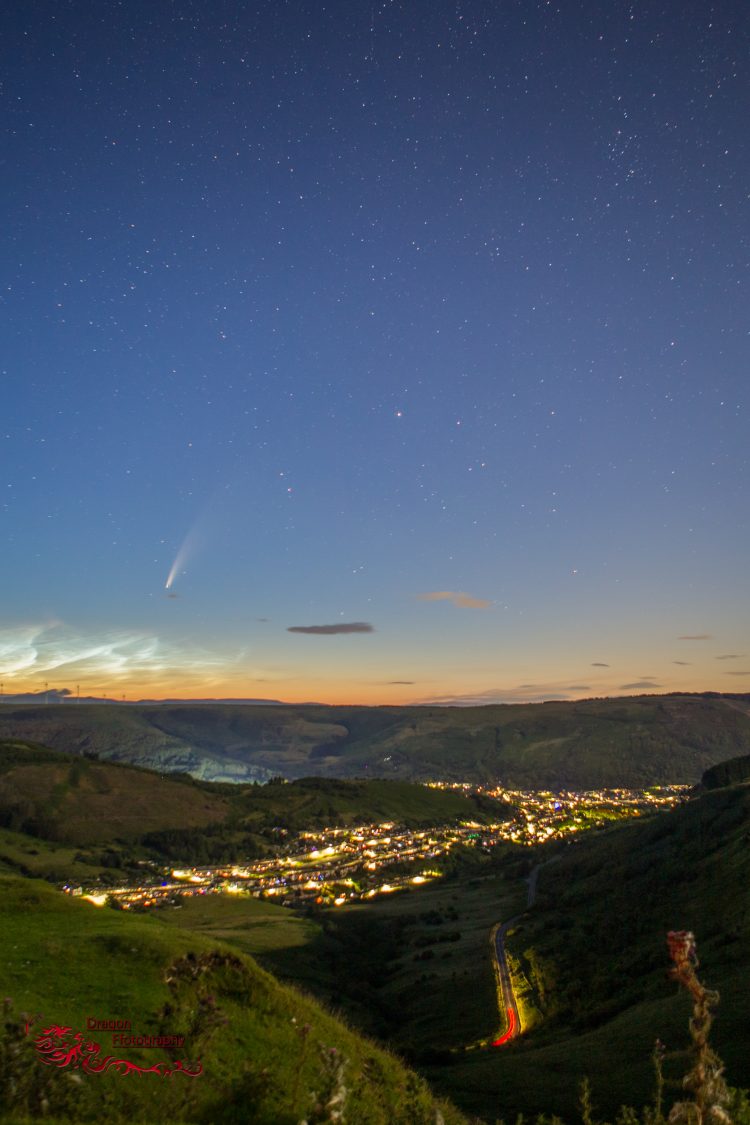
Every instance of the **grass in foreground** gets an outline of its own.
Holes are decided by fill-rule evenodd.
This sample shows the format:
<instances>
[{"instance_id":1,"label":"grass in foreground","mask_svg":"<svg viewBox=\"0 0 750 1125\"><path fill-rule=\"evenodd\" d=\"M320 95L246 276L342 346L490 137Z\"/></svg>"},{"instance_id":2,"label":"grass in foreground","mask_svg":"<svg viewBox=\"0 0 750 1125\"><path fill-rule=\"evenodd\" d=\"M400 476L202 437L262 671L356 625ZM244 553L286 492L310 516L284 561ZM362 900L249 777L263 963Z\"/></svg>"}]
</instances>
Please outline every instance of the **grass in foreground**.
<instances>
[{"instance_id":1,"label":"grass in foreground","mask_svg":"<svg viewBox=\"0 0 750 1125\"><path fill-rule=\"evenodd\" d=\"M13 1012L6 1012L5 1069L0 1068L5 1121L41 1117L45 1102L49 1115L65 1121L201 1122L256 1122L260 1125L295 1125L309 1112L321 1113L344 1084L347 1120L367 1125L434 1123L439 1109L445 1122L458 1125L465 1120L453 1106L436 1101L424 1082L389 1054L356 1034L310 999L279 983L250 959L198 934L167 926L155 918L133 918L65 897L36 881L0 877L3 912L0 922L0 946L4 949L3 992L12 999ZM47 1069L34 1054L31 1039L24 1036L12 1066L14 1012L43 1016L33 1027L54 1023L84 1031L87 1018L129 1019L136 1034L184 1034L183 1058L203 1060L201 1078L143 1076L72 1071L81 1081L73 1082L64 1070ZM108 1032L89 1032L105 1054L116 1054L142 1066L170 1062L175 1051L115 1048Z\"/></svg>"}]
</instances>

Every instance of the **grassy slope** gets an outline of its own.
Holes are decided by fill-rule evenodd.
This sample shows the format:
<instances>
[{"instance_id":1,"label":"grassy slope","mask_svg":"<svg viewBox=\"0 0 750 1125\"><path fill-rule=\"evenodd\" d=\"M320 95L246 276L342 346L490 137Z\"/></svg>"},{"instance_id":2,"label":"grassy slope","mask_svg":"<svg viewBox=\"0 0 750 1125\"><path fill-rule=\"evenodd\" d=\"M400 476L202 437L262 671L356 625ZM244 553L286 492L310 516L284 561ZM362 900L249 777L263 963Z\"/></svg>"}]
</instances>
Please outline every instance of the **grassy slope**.
<instances>
[{"instance_id":1,"label":"grassy slope","mask_svg":"<svg viewBox=\"0 0 750 1125\"><path fill-rule=\"evenodd\" d=\"M654 696L624 699L465 708L436 707L376 708L241 705L85 706L0 706L0 738L27 738L66 751L94 750L105 757L166 770L201 770L208 760L212 775L250 779L253 771L299 777L313 773L331 776L379 776L421 780L437 777L501 781L521 787L557 786L642 785L664 781L698 781L704 768L750 749L750 714L740 699L681 696Z\"/></svg>"},{"instance_id":2,"label":"grassy slope","mask_svg":"<svg viewBox=\"0 0 750 1125\"><path fill-rule=\"evenodd\" d=\"M58 753L43 747L18 742L0 743L0 811L4 811L8 826L16 828L28 820L37 826L37 835L83 844L135 838L146 832L174 825L198 828L227 817L231 809L230 801L217 790L197 784L188 778L161 775L155 772Z\"/></svg>"},{"instance_id":3,"label":"grassy slope","mask_svg":"<svg viewBox=\"0 0 750 1125\"><path fill-rule=\"evenodd\" d=\"M113 1073L86 1077L70 1114L75 1121L100 1119L103 1111L109 1120L242 1121L295 1125L308 1103L309 1090L321 1090L324 1080L316 1044L336 1047L347 1060L345 1079L349 1091L348 1112L352 1121L382 1125L435 1121L435 1104L428 1090L392 1057L354 1033L307 998L282 985L246 957L240 972L219 971L204 978L228 1022L202 1043L194 1030L192 1042L185 1022L196 1009L196 992L185 987L183 1004L176 1003L164 980L164 969L190 950L198 955L218 947L215 941L165 925L156 918L135 919L64 897L34 880L0 878L3 912L0 918L0 944L4 950L3 991L13 999L15 1010L41 1014L48 1020L84 1029L86 1017L131 1019L134 1032L155 1033L164 1004L173 1004L161 1032L186 1033L188 1038L179 1058L202 1057L205 1075L190 1086L196 1102L184 1106L185 1084L179 1075L167 1081L148 1075L134 1081ZM107 1052L139 1062L169 1061L169 1052L112 1048L107 1032L91 1033ZM463 1119L452 1107L442 1104L444 1119L457 1125ZM310 1024L309 1036L301 1037L298 1028ZM39 1061L30 1062L46 1075Z\"/></svg>"},{"instance_id":4,"label":"grassy slope","mask_svg":"<svg viewBox=\"0 0 750 1125\"><path fill-rule=\"evenodd\" d=\"M107 869L92 857L92 862L81 862L76 858L80 853L77 846L62 844L40 839L23 833L0 828L0 873L21 875L32 878L38 878L61 884L68 881L78 884L90 883L100 877Z\"/></svg>"},{"instance_id":5,"label":"grassy slope","mask_svg":"<svg viewBox=\"0 0 750 1125\"><path fill-rule=\"evenodd\" d=\"M730 1084L746 1085L750 1030L747 1019L750 991L750 786L712 792L691 803L643 823L631 822L582 841L540 873L538 902L509 938L508 947L532 987L536 1005L548 1022L515 1047L475 1058L445 1073L444 1089L460 1091L464 1109L481 1108L502 1092L512 1110L541 1111L553 1106L567 1117L574 1113L576 1081L584 1073L591 1075L598 1107L611 1114L621 1102L646 1101L652 1086L650 1054L657 1035L672 1050L686 1047L689 1002L667 979L666 933L672 929L693 929L698 941L702 979L720 991L722 1000L712 1039L726 1064Z\"/></svg>"}]
</instances>

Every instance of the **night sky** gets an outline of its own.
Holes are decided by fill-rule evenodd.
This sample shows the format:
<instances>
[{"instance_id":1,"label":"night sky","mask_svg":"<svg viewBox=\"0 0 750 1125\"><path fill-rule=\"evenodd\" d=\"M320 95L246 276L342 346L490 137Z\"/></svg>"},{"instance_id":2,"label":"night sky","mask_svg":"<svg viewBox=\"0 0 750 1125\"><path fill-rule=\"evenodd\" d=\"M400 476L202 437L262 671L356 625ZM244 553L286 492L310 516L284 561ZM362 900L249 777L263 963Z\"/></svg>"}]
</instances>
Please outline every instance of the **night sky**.
<instances>
[{"instance_id":1,"label":"night sky","mask_svg":"<svg viewBox=\"0 0 750 1125\"><path fill-rule=\"evenodd\" d=\"M750 12L745 1L485 0L195 2L156 0L17 0L7 8L2 47L0 498L3 586L0 663L3 692L56 688L114 697L253 697L330 702L509 701L672 690L750 691L748 338Z\"/></svg>"}]
</instances>

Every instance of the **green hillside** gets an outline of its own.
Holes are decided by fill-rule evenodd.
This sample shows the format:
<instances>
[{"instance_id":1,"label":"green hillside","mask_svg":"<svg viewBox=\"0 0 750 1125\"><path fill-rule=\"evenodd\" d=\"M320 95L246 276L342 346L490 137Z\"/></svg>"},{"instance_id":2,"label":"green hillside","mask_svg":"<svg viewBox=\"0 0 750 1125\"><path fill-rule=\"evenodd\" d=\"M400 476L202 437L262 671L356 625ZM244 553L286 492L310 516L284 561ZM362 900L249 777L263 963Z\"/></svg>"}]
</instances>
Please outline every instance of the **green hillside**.
<instances>
[{"instance_id":1,"label":"green hillside","mask_svg":"<svg viewBox=\"0 0 750 1125\"><path fill-rule=\"evenodd\" d=\"M226 819L231 813L231 801L217 790L199 785L190 778L158 773L57 752L30 743L0 742L0 825L50 839L81 844L136 838L146 832L177 824L193 830Z\"/></svg>"},{"instance_id":2,"label":"green hillside","mask_svg":"<svg viewBox=\"0 0 750 1125\"><path fill-rule=\"evenodd\" d=\"M281 776L382 777L410 780L446 779L502 782L512 787L591 788L608 785L641 786L663 782L698 782L704 770L716 763L750 751L750 714L745 697L708 695L649 696L617 699L474 707L346 707L213 704L0 706L0 739L26 739L72 754L94 753L107 760L128 762L165 772L184 771L207 780L244 782Z\"/></svg>"},{"instance_id":3,"label":"green hillside","mask_svg":"<svg viewBox=\"0 0 750 1125\"><path fill-rule=\"evenodd\" d=\"M66 897L35 881L0 877L0 945L3 949L3 992L7 995L0 1046L4 1064L0 1076L0 1120L40 1119L44 1098L55 1121L84 1121L200 1123L245 1122L266 1125L294 1125L315 1106L337 1098L349 1121L369 1125L434 1125L439 1111L447 1125L458 1125L465 1120L450 1104L437 1103L425 1083L386 1052L358 1036L308 998L279 983L252 960L231 947L163 924L155 918L134 919ZM184 1036L183 1047L142 1049L113 1045L111 1031L90 1031L84 1036L100 1044L99 1058L109 1055L143 1066L200 1059L203 1071L199 1077L121 1074L111 1069L91 1075L82 1070L45 1068L32 1046L35 1031L52 1023L83 1031L88 1018L130 1020L132 1034ZM37 1017L30 1037L24 1036L21 1011Z\"/></svg>"}]
</instances>

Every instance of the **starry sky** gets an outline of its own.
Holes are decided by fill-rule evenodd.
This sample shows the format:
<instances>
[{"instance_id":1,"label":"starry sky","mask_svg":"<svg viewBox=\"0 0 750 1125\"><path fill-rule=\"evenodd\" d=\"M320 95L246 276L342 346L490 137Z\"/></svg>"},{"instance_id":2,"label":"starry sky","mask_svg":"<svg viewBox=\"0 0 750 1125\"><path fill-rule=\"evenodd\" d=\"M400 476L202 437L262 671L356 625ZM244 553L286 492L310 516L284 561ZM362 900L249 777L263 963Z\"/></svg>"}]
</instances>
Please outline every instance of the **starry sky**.
<instances>
[{"instance_id":1,"label":"starry sky","mask_svg":"<svg viewBox=\"0 0 750 1125\"><path fill-rule=\"evenodd\" d=\"M10 2L3 39L0 333L0 524L3 566L0 672L4 693L53 687L109 697L240 697L331 702L511 701L674 690L750 691L748 332L750 14L743 0L558 0L211 0L39 0Z\"/></svg>"}]
</instances>

